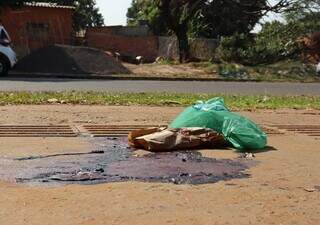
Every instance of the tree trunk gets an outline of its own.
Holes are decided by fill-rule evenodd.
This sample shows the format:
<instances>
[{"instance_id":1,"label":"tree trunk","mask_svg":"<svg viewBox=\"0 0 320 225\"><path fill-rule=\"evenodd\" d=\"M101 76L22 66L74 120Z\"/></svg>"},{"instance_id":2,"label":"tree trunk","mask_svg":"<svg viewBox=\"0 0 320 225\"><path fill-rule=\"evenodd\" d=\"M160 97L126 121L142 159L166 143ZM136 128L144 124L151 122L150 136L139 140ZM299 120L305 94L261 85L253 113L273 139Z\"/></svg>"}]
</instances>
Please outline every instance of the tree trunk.
<instances>
[{"instance_id":1,"label":"tree trunk","mask_svg":"<svg viewBox=\"0 0 320 225\"><path fill-rule=\"evenodd\" d=\"M183 26L179 26L177 31L176 33L178 41L179 47L179 59L180 63L185 62L188 60L189 60L190 55L189 52L189 42L187 32L187 26L185 25L181 25Z\"/></svg>"}]
</instances>

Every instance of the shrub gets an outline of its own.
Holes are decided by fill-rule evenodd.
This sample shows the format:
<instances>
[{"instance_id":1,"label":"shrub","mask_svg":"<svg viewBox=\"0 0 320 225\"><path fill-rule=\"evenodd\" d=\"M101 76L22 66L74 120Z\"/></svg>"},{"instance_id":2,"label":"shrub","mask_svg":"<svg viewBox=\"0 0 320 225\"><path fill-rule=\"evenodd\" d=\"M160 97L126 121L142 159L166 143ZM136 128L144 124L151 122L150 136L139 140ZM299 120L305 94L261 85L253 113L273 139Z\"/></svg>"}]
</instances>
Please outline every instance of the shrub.
<instances>
[{"instance_id":1,"label":"shrub","mask_svg":"<svg viewBox=\"0 0 320 225\"><path fill-rule=\"evenodd\" d=\"M316 14L297 17L288 17L286 22L282 23L278 21L269 22L263 25L262 30L253 38L244 34L236 34L230 37L223 38L217 50L217 53L221 60L229 62L233 62L252 65L271 63L284 59L292 59L297 58L300 54L302 49L297 40L302 36L308 36L315 32L320 30L320 14L316 12Z\"/></svg>"},{"instance_id":2,"label":"shrub","mask_svg":"<svg viewBox=\"0 0 320 225\"><path fill-rule=\"evenodd\" d=\"M242 34L238 34L238 33L232 36L223 38L221 41L219 46L217 50L217 54L221 60L229 62L235 62L240 63L244 60L246 53L247 50L252 43L253 41L249 39L248 35Z\"/></svg>"}]
</instances>

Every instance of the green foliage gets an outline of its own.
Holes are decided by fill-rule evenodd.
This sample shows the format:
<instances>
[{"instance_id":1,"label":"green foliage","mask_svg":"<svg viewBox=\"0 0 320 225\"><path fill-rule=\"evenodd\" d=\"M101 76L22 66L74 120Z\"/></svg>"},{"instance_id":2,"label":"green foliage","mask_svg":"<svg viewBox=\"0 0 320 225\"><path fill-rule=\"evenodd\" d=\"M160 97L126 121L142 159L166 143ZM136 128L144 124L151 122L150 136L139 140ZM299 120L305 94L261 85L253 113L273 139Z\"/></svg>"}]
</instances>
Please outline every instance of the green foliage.
<instances>
[{"instance_id":1,"label":"green foliage","mask_svg":"<svg viewBox=\"0 0 320 225\"><path fill-rule=\"evenodd\" d=\"M192 17L197 14L199 9L204 1L192 1L188 0L184 1L174 0L133 0L131 6L128 10L127 14L127 18L128 25L139 25L140 21L146 21L152 31L156 35L164 35L173 34L177 36L179 42L179 46L180 60L183 61L187 59L189 55L188 30L188 24Z\"/></svg>"},{"instance_id":2,"label":"green foliage","mask_svg":"<svg viewBox=\"0 0 320 225\"><path fill-rule=\"evenodd\" d=\"M203 1L158 1L163 3L159 5L166 5L166 11L167 15L174 16L175 19L169 23L176 22L175 27L176 27L180 24L188 23L188 31L189 37L195 37L216 38L222 36L229 36L237 32L240 33L247 33L252 30L261 17L261 13L251 13L257 11L266 4L266 0L260 0L253 4L244 4L248 0L241 0L237 3L233 1L218 0L209 2ZM164 23L171 18L168 16L164 17L159 13L160 8L156 1L150 0L133 0L132 4L127 13L128 25L138 25L140 20L147 21L154 33L158 35L163 35L167 34L171 24Z\"/></svg>"},{"instance_id":3,"label":"green foliage","mask_svg":"<svg viewBox=\"0 0 320 225\"><path fill-rule=\"evenodd\" d=\"M248 4L248 0L240 0L236 2L232 1L218 0L214 0L207 4L192 20L190 24L190 34L195 37L216 38L223 36L230 36L236 33L249 33L253 29L257 22L261 19L262 15L261 13L258 13L262 7L265 7L267 1L263 0L259 0L252 4Z\"/></svg>"},{"instance_id":4,"label":"green foliage","mask_svg":"<svg viewBox=\"0 0 320 225\"><path fill-rule=\"evenodd\" d=\"M243 34L238 34L238 33L234 35L229 37L226 37L222 39L218 48L217 51L218 56L224 61L231 62L242 62L246 55L246 52L252 42L249 39L247 35Z\"/></svg>"},{"instance_id":5,"label":"green foliage","mask_svg":"<svg viewBox=\"0 0 320 225\"><path fill-rule=\"evenodd\" d=\"M78 31L86 28L87 27L100 26L104 25L104 19L101 13L99 13L99 8L96 7L96 1L94 0L78 0L73 2L74 7L75 5L74 23L74 29Z\"/></svg>"},{"instance_id":6,"label":"green foliage","mask_svg":"<svg viewBox=\"0 0 320 225\"><path fill-rule=\"evenodd\" d=\"M261 32L258 33L254 39L248 37L248 35L243 34L239 34L223 39L218 49L218 53L221 59L225 61L253 65L265 63L272 63L280 60L289 58L293 59L298 57L301 51L300 47L297 41L298 37L308 36L315 32L320 31L320 13L316 12L308 13L296 15L287 14L286 18L286 22L282 23L278 21L269 22L263 25Z\"/></svg>"},{"instance_id":7,"label":"green foliage","mask_svg":"<svg viewBox=\"0 0 320 225\"><path fill-rule=\"evenodd\" d=\"M210 1L204 0L133 0L132 5L127 14L129 25L137 25L140 20L146 20L155 34L160 35L166 34L170 32L176 35L178 39L180 54L180 61L184 61L189 58L189 48L188 37L196 37L217 38L221 36L226 36L231 35L237 32L242 33L248 33L255 25L259 20L266 5L267 0L258 0L249 3L248 0L229 0L231 1L220 0Z\"/></svg>"},{"instance_id":8,"label":"green foliage","mask_svg":"<svg viewBox=\"0 0 320 225\"><path fill-rule=\"evenodd\" d=\"M320 31L320 12L310 12L312 13L294 14L287 14L286 16L287 22L286 29L287 33L291 35L296 38L303 36L309 36L313 33L319 31Z\"/></svg>"},{"instance_id":9,"label":"green foliage","mask_svg":"<svg viewBox=\"0 0 320 225\"><path fill-rule=\"evenodd\" d=\"M141 21L146 22L155 35L166 35L168 31L167 27L165 25L164 20L162 20L159 13L159 9L157 7L155 3L155 1L145 0L133 0L131 6L128 10L127 15L127 21L128 25L133 26L135 26L139 25Z\"/></svg>"},{"instance_id":10,"label":"green foliage","mask_svg":"<svg viewBox=\"0 0 320 225\"><path fill-rule=\"evenodd\" d=\"M254 65L266 63L272 63L285 58L292 56L296 52L298 47L295 42L290 40L286 41L280 38L282 37L280 33L276 34L268 33L263 32L263 33L257 35L255 39L249 37L245 34L236 34L230 37L224 38L221 42L217 50L217 54L219 55L220 59L224 61L231 62L240 63L246 65ZM274 29L274 23L272 26Z\"/></svg>"}]
</instances>

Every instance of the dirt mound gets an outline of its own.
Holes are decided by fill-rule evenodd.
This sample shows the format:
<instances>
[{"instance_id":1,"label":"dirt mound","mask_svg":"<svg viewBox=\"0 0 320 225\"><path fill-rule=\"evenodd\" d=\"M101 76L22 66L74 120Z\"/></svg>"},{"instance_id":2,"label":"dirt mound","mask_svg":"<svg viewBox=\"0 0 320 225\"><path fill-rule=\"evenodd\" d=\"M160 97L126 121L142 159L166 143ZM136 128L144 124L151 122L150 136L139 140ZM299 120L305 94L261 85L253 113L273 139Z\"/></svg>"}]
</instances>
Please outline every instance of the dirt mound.
<instances>
[{"instance_id":1,"label":"dirt mound","mask_svg":"<svg viewBox=\"0 0 320 225\"><path fill-rule=\"evenodd\" d=\"M20 60L15 69L17 71L29 73L43 73L66 74L99 74L103 75L112 74L127 74L131 72L119 62L118 62L112 57L108 55L103 51L97 49L84 47L60 45L54 45L40 49L25 57Z\"/></svg>"}]
</instances>

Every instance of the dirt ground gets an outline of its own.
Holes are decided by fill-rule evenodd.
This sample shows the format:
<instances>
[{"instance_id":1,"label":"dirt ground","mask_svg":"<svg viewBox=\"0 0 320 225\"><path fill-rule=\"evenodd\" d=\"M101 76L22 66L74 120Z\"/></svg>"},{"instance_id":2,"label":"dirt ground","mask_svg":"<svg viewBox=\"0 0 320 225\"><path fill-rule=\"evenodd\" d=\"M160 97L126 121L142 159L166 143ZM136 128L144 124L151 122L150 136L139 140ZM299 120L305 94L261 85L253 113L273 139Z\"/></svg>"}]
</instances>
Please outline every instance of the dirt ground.
<instances>
[{"instance_id":1,"label":"dirt ground","mask_svg":"<svg viewBox=\"0 0 320 225\"><path fill-rule=\"evenodd\" d=\"M57 187L30 187L7 182L0 182L0 224L37 225L53 225L62 224L66 225L103 224L153 224L157 225L170 224L196 225L203 224L278 224L313 224L320 224L320 179L319 175L320 167L320 140L304 135L287 132L283 135L270 135L268 144L275 149L257 153L255 160L259 163L247 171L249 178L224 181L218 183L194 186L190 185L179 185L156 183L130 182L93 185L73 185ZM89 123L106 124L161 124L168 123L183 109L171 107L120 107L98 106L70 106L66 105L56 106L0 106L0 124L85 124ZM0 157L20 157L35 154L49 154L69 152L87 152L93 146L81 137L71 138L0 138ZM239 112L262 124L320 124L319 116L320 111L270 110L266 111ZM231 159L238 158L238 154L231 150L220 150L216 149L200 151L206 157Z\"/></svg>"},{"instance_id":2,"label":"dirt ground","mask_svg":"<svg viewBox=\"0 0 320 225\"><path fill-rule=\"evenodd\" d=\"M135 76L140 77L138 76L145 77L150 77L173 78L195 78L200 79L215 78L219 78L218 73L209 72L207 71L203 68L197 68L191 64L179 64L175 65L155 64L146 64L136 65L132 64L124 63L124 66L131 71L134 75Z\"/></svg>"},{"instance_id":3,"label":"dirt ground","mask_svg":"<svg viewBox=\"0 0 320 225\"><path fill-rule=\"evenodd\" d=\"M143 77L179 79L186 79L223 80L249 80L272 81L282 81L287 82L291 81L300 82L319 82L319 76L316 75L315 64L306 64L299 61L286 60L284 61L280 61L273 64L256 66L252 67L229 63L230 64L212 64L204 62L196 63L198 62L179 64L163 64L159 63L135 65L126 63L123 64L126 68L132 72L131 77ZM123 75L118 75L119 78Z\"/></svg>"}]
</instances>

